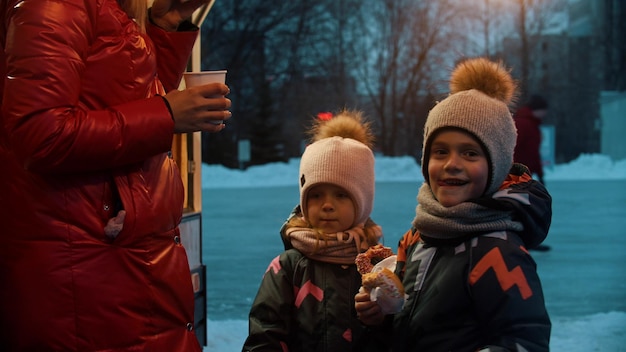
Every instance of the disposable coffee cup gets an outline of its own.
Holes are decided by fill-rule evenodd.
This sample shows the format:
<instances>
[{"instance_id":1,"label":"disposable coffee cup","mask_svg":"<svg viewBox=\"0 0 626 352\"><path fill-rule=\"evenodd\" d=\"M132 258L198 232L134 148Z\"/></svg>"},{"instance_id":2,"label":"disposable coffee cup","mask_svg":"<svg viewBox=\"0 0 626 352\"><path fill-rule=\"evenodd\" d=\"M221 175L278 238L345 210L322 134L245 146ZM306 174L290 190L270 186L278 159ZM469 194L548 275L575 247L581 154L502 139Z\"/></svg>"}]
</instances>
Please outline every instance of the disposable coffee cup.
<instances>
[{"instance_id":1,"label":"disposable coffee cup","mask_svg":"<svg viewBox=\"0 0 626 352\"><path fill-rule=\"evenodd\" d=\"M225 84L225 81L227 70L217 70L215 71L187 72L184 73L185 86L188 88L207 84L212 83L220 83ZM224 120L211 120L210 123L218 125L222 124Z\"/></svg>"}]
</instances>

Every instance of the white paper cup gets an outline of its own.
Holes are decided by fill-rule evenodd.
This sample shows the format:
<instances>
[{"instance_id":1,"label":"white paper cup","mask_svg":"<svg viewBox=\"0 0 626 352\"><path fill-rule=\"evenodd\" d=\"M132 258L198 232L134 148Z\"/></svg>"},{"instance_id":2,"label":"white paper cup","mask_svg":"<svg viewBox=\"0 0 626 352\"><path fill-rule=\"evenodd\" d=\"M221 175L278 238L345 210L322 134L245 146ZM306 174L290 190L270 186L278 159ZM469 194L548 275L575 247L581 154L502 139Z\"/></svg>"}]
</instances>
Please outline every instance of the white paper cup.
<instances>
[{"instance_id":1,"label":"white paper cup","mask_svg":"<svg viewBox=\"0 0 626 352\"><path fill-rule=\"evenodd\" d=\"M224 84L226 76L227 70L220 70L216 71L189 72L184 73L185 84L187 88L212 83L220 83Z\"/></svg>"},{"instance_id":2,"label":"white paper cup","mask_svg":"<svg viewBox=\"0 0 626 352\"><path fill-rule=\"evenodd\" d=\"M189 72L184 73L185 86L188 88L207 84L212 83L220 83L225 84L227 70L219 70L215 71ZM214 124L219 125L223 123L223 120L212 120L211 123Z\"/></svg>"}]
</instances>

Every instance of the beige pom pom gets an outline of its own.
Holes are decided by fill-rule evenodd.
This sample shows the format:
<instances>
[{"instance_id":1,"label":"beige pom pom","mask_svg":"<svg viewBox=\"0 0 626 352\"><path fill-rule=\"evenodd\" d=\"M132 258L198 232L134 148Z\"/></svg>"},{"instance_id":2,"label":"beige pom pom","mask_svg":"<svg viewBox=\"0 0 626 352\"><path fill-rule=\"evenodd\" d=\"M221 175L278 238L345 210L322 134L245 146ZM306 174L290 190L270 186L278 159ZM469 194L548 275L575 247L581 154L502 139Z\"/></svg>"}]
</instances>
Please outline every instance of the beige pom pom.
<instances>
[{"instance_id":1,"label":"beige pom pom","mask_svg":"<svg viewBox=\"0 0 626 352\"><path fill-rule=\"evenodd\" d=\"M331 119L326 121L320 120L316 121L315 125L311 129L310 134L313 142L326 138L336 136L354 139L366 145L371 149L373 146L374 140L374 136L371 130L370 123L365 121L360 111L348 110L344 110Z\"/></svg>"},{"instance_id":2,"label":"beige pom pom","mask_svg":"<svg viewBox=\"0 0 626 352\"><path fill-rule=\"evenodd\" d=\"M502 62L494 62L484 58L476 58L472 59L468 59L458 64L451 75L450 82L450 93L452 94L467 90L474 89L479 90L487 95L497 99L508 105L512 103L515 97L516 85L509 72Z\"/></svg>"}]
</instances>

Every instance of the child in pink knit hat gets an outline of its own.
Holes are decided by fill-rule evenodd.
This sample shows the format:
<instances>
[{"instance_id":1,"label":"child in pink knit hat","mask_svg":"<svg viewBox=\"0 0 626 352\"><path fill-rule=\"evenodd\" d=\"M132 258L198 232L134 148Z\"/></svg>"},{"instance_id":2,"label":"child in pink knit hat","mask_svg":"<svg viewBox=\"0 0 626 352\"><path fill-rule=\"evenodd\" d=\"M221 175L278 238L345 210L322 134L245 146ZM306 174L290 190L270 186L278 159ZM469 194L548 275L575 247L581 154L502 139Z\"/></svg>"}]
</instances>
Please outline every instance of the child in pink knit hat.
<instances>
[{"instance_id":1,"label":"child in pink knit hat","mask_svg":"<svg viewBox=\"0 0 626 352\"><path fill-rule=\"evenodd\" d=\"M300 202L280 231L286 250L271 262L264 276L249 315L249 334L242 351L270 350L279 351L376 351L376 334L371 333L358 321L354 307L354 297L361 285L361 275L356 268L355 259L358 254L379 243L382 233L381 228L370 219L373 205L375 189L373 139L369 124L364 122L360 112L346 110L327 121L317 121L310 131L313 143L308 145L301 159L299 177Z\"/></svg>"}]
</instances>

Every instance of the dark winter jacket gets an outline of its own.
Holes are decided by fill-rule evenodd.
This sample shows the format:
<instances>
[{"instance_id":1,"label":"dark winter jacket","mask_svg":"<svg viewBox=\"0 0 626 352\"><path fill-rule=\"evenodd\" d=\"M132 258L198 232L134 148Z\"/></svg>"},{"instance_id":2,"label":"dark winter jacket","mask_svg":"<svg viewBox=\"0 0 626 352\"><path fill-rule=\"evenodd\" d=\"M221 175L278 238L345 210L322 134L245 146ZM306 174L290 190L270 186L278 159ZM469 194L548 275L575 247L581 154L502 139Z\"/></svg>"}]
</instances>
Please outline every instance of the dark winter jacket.
<instances>
[{"instance_id":1,"label":"dark winter jacket","mask_svg":"<svg viewBox=\"0 0 626 352\"><path fill-rule=\"evenodd\" d=\"M546 309L541 285L536 269L536 265L526 248L537 245L544 239L549 228L551 215L551 199L541 184L533 180L527 175L510 175L503 189L493 198L483 200L483 205L508 209L514 212L514 219L523 223L525 227L520 233L500 231L438 242L427 240L413 230L408 231L399 244L397 274L401 277L409 298L402 311L395 315L394 324L393 351L475 351L489 347L498 347L508 351L548 351L551 323Z\"/></svg>"},{"instance_id":2,"label":"dark winter jacket","mask_svg":"<svg viewBox=\"0 0 626 352\"><path fill-rule=\"evenodd\" d=\"M517 130L517 140L514 155L514 162L524 164L530 169L531 173L536 173L542 180L544 173L540 154L541 136L541 132L540 128L541 120L535 117L529 107L522 107L514 114L514 119Z\"/></svg>"},{"instance_id":3,"label":"dark winter jacket","mask_svg":"<svg viewBox=\"0 0 626 352\"><path fill-rule=\"evenodd\" d=\"M285 242L286 250L271 262L263 278L249 315L249 334L242 351L340 352L353 351L365 352L382 350L379 344L380 332L375 329L366 328L357 318L354 306L354 298L361 285L361 276L354 265L343 265L313 260L308 258Z\"/></svg>"},{"instance_id":4,"label":"dark winter jacket","mask_svg":"<svg viewBox=\"0 0 626 352\"><path fill-rule=\"evenodd\" d=\"M201 348L193 331L194 298L187 257L180 240L178 225L182 217L183 187L177 166L167 153L171 149L174 125L164 99L156 95L177 88L199 31L169 33L148 24L147 34L140 33L138 26L119 6L117 0L37 1L7 0L0 3L0 61L2 108L0 131L0 225L0 345L3 351L197 351ZM104 234L105 223L123 208L127 213L123 230L113 241Z\"/></svg>"}]
</instances>

